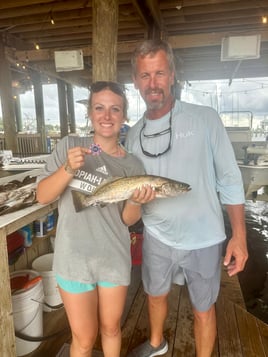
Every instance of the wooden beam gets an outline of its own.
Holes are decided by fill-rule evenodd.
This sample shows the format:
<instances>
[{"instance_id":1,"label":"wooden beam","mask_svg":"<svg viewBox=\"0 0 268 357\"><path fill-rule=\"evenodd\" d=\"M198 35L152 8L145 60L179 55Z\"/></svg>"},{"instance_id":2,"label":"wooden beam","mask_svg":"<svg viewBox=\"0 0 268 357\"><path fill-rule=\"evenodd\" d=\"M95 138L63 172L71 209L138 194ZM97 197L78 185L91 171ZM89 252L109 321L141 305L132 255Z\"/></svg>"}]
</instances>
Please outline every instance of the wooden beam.
<instances>
[{"instance_id":1,"label":"wooden beam","mask_svg":"<svg viewBox=\"0 0 268 357\"><path fill-rule=\"evenodd\" d=\"M76 131L75 113L74 106L74 101L73 88L71 84L67 84L66 89L67 102L69 125L70 129L70 133L75 133Z\"/></svg>"},{"instance_id":2,"label":"wooden beam","mask_svg":"<svg viewBox=\"0 0 268 357\"><path fill-rule=\"evenodd\" d=\"M93 26L92 61L93 68L92 69L92 78L93 82L99 80L108 80L117 81L117 45L118 23L118 0L93 0Z\"/></svg>"},{"instance_id":3,"label":"wooden beam","mask_svg":"<svg viewBox=\"0 0 268 357\"><path fill-rule=\"evenodd\" d=\"M12 84L12 80L11 76L10 65L5 56L4 44L0 36L0 75L1 79L0 84L0 92L2 109L5 138L6 149L11 150L15 153L17 153L18 149L16 135L17 131L16 126L15 109L13 101Z\"/></svg>"},{"instance_id":4,"label":"wooden beam","mask_svg":"<svg viewBox=\"0 0 268 357\"><path fill-rule=\"evenodd\" d=\"M29 25L34 25L39 26L39 30L42 25L49 24L51 25L49 15L49 13L46 14L44 19L44 14L39 14L21 16L13 14L13 17L10 17L1 19L1 28L7 27L11 27L10 31L15 29L13 28L20 27L25 28ZM92 17L92 13L91 8L84 8L83 10L79 9L73 9L60 12L53 12L53 17L56 22L66 21L74 19L81 19Z\"/></svg>"},{"instance_id":5,"label":"wooden beam","mask_svg":"<svg viewBox=\"0 0 268 357\"><path fill-rule=\"evenodd\" d=\"M267 7L267 0L260 0L256 1L246 0L209 0L211 1L203 0L188 0L186 1L182 1L182 10L185 15L195 14L206 14L210 12L219 12L230 11L230 7L233 10L257 9L261 9L263 7ZM178 0L169 1L165 0L165 3L159 4L160 10L167 9L168 7L172 10L176 11L176 5L178 5Z\"/></svg>"},{"instance_id":6,"label":"wooden beam","mask_svg":"<svg viewBox=\"0 0 268 357\"><path fill-rule=\"evenodd\" d=\"M169 36L168 40L171 45L173 49L186 48L196 47L211 46L221 45L222 38L230 36L230 34L227 30L226 32L222 32L202 34L186 35L181 35ZM261 39L263 42L268 41L268 29L266 30L260 31L261 35ZM256 34L256 31L248 31L247 34L248 35L252 34Z\"/></svg>"},{"instance_id":7,"label":"wooden beam","mask_svg":"<svg viewBox=\"0 0 268 357\"><path fill-rule=\"evenodd\" d=\"M154 20L154 21L157 25L161 31L165 31L163 19L159 8L158 1L156 0L146 0L146 4Z\"/></svg>"},{"instance_id":8,"label":"wooden beam","mask_svg":"<svg viewBox=\"0 0 268 357\"><path fill-rule=\"evenodd\" d=\"M68 135L69 131L68 129L67 112L66 90L66 86L63 80L58 80L60 79L57 80L58 92L59 112L60 114L60 123L61 137Z\"/></svg>"},{"instance_id":9,"label":"wooden beam","mask_svg":"<svg viewBox=\"0 0 268 357\"><path fill-rule=\"evenodd\" d=\"M44 106L43 97L43 93L41 77L40 73L35 71L32 71L31 76L34 88L35 108L36 115L37 133L40 133L42 147L40 148L39 149L41 153L46 153L47 151L46 132L45 125Z\"/></svg>"},{"instance_id":10,"label":"wooden beam","mask_svg":"<svg viewBox=\"0 0 268 357\"><path fill-rule=\"evenodd\" d=\"M29 7L29 0L27 6L18 6L17 12L20 17L43 14L43 22L48 17L51 11L56 12L70 10L74 10L78 8L83 9L87 7L91 7L91 1L80 0L68 1L53 2L53 7L50 1L46 4L39 3ZM16 12L16 8L6 8L3 4L0 14L0 19L10 18L14 18L14 12Z\"/></svg>"},{"instance_id":11,"label":"wooden beam","mask_svg":"<svg viewBox=\"0 0 268 357\"><path fill-rule=\"evenodd\" d=\"M168 36L168 40L174 49L188 48L197 47L210 46L214 46L221 45L222 38L231 35L226 31L223 32L199 34L181 35ZM54 59L54 50L33 50L29 51L15 51L14 56L20 61L26 61L26 57L30 61L36 62ZM131 53L134 49L141 41L125 41L118 43L118 53ZM265 29L261 31L260 30L262 42L268 42L268 29ZM92 46L88 46L82 49L85 56L92 56ZM247 31L247 35L256 34L256 31ZM11 55L7 48L6 51Z\"/></svg>"},{"instance_id":12,"label":"wooden beam","mask_svg":"<svg viewBox=\"0 0 268 357\"><path fill-rule=\"evenodd\" d=\"M132 0L133 5L136 10L138 13L143 22L143 23L145 26L147 30L148 31L151 25L151 21L150 21L147 16L146 18L145 12L141 7L141 6L138 2L137 0Z\"/></svg>"}]
</instances>

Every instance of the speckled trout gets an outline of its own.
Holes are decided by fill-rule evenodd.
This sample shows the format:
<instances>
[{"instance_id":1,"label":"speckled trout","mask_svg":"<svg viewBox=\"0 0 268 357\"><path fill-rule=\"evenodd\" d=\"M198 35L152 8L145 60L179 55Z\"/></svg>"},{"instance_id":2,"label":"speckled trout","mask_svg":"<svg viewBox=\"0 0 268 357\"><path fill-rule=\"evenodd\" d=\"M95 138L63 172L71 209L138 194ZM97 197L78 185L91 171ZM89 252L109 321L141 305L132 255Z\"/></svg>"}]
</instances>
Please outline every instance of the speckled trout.
<instances>
[{"instance_id":1,"label":"speckled trout","mask_svg":"<svg viewBox=\"0 0 268 357\"><path fill-rule=\"evenodd\" d=\"M87 194L77 191L72 190L72 194L76 211L76 213L87 207L92 206L104 206L110 203L113 203L129 199L133 193L137 188L140 189L144 186L149 185L155 190L157 198L175 197L182 193L190 191L191 189L189 184L183 182L177 181L163 177L151 175L136 175L138 176L123 177L117 178L104 183L97 187L92 194Z\"/></svg>"}]
</instances>

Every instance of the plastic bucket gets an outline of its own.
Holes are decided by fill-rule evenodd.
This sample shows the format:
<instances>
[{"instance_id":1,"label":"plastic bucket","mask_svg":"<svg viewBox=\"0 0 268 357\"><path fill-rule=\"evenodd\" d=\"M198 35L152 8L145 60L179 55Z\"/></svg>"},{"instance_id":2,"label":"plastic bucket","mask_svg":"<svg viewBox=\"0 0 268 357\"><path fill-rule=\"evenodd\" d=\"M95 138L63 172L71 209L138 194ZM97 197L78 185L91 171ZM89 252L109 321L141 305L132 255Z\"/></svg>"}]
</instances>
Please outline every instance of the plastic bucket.
<instances>
[{"instance_id":1,"label":"plastic bucket","mask_svg":"<svg viewBox=\"0 0 268 357\"><path fill-rule=\"evenodd\" d=\"M16 292L12 293L12 299L13 317L15 330L27 336L34 337L43 337L43 307L44 294L42 281L41 279L27 288L19 290ZM22 356L32 352L41 344L41 341L27 341L20 338L16 337L16 348L17 356ZM30 280L41 275L33 270L22 270L20 271L16 271L10 274L10 278L23 278L28 276Z\"/></svg>"},{"instance_id":2,"label":"plastic bucket","mask_svg":"<svg viewBox=\"0 0 268 357\"><path fill-rule=\"evenodd\" d=\"M52 270L53 257L54 255L53 253L49 253L41 256L35 259L32 264L32 268L40 273L43 279L44 297L45 303L53 307L62 304L62 301L57 285L54 272ZM53 309L44 304L43 310L47 312L52 311Z\"/></svg>"}]
</instances>

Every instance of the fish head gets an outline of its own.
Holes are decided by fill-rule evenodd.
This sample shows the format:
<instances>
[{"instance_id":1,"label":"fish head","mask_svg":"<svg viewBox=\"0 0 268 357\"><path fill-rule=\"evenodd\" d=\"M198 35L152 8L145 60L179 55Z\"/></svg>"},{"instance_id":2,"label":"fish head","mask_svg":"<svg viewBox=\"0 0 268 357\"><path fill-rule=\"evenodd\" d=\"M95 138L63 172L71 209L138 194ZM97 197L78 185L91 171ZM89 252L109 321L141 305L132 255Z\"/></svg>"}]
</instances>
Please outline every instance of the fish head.
<instances>
[{"instance_id":1,"label":"fish head","mask_svg":"<svg viewBox=\"0 0 268 357\"><path fill-rule=\"evenodd\" d=\"M169 182L170 181L167 182L162 184L160 189L159 192L160 192L162 197L173 197L178 195L182 193L190 191L191 189L190 185L186 183L177 181L173 181Z\"/></svg>"}]
</instances>

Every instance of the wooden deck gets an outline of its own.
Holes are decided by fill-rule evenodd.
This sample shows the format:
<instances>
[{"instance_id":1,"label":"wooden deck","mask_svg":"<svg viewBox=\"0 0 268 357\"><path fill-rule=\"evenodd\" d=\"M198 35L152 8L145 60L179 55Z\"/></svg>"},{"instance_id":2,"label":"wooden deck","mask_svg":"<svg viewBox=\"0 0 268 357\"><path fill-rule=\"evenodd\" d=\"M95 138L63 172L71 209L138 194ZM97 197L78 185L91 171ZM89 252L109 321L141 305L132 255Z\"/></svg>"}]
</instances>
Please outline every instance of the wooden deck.
<instances>
[{"instance_id":1,"label":"wooden deck","mask_svg":"<svg viewBox=\"0 0 268 357\"><path fill-rule=\"evenodd\" d=\"M213 357L263 357L268 356L268 325L259 320L246 311L242 295L237 277L229 278L223 270L220 295L216 306L218 335L214 350ZM186 287L182 287L174 285L169 298L169 313L165 327L165 335L169 343L169 350L164 357L195 357L194 344L194 339L192 330L193 324L193 317ZM129 291L125 312L122 323L122 357L126 356L128 352L147 338L148 334L148 325L146 299L140 280L140 267L133 267L132 282ZM62 335L42 343L39 348L26 357L68 357L67 349L62 353L59 352L63 345L70 342L70 332L68 331ZM60 329L68 325L65 315L64 308L55 312L45 313L45 334L55 332L55 329ZM102 356L101 349L100 340L96 341L94 357Z\"/></svg>"}]
</instances>

